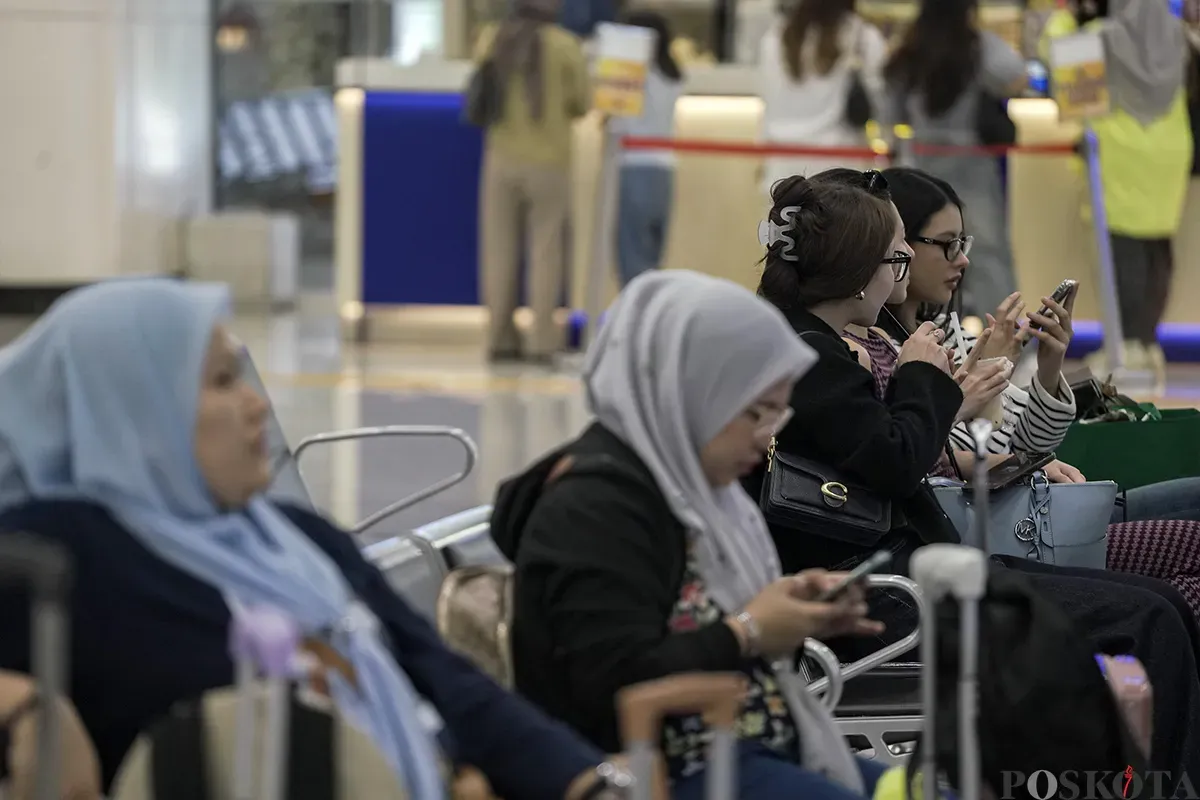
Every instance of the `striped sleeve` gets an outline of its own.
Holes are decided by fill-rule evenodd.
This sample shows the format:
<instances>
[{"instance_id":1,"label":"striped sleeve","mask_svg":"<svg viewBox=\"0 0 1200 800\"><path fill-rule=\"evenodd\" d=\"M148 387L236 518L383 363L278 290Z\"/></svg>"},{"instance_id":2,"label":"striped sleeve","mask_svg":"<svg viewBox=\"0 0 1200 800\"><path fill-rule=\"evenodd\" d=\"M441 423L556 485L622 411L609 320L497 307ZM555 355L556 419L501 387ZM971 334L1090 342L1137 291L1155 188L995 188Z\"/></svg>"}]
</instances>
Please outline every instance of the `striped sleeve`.
<instances>
[{"instance_id":1,"label":"striped sleeve","mask_svg":"<svg viewBox=\"0 0 1200 800\"><path fill-rule=\"evenodd\" d=\"M1031 382L1026 405L1019 413L1011 444L1013 450L1031 452L1052 452L1061 444L1076 416L1075 398L1064 377L1060 374L1057 392L1052 392L1043 387L1035 374Z\"/></svg>"},{"instance_id":2,"label":"striped sleeve","mask_svg":"<svg viewBox=\"0 0 1200 800\"><path fill-rule=\"evenodd\" d=\"M1005 419L1010 423L995 427L988 443L989 453L1000 454L1014 452L1052 452L1061 444L1075 418L1076 408L1074 396L1064 378L1060 374L1057 392L1049 392L1034 375L1028 392L1010 383L1002 395ZM966 422L959 422L951 431L951 443L955 449L973 450L974 446ZM977 338L962 330L961 339L950 343L956 346L956 363L960 366L976 343Z\"/></svg>"}]
</instances>

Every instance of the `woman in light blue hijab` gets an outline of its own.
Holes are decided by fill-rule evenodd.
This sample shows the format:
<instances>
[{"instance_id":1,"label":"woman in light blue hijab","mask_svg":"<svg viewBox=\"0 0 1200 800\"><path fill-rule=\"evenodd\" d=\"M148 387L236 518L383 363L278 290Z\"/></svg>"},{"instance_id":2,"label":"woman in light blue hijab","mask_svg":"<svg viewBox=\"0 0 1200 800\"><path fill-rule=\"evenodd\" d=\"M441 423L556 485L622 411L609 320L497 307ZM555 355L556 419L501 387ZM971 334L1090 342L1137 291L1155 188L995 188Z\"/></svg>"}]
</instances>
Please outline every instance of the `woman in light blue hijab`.
<instances>
[{"instance_id":1,"label":"woman in light blue hijab","mask_svg":"<svg viewBox=\"0 0 1200 800\"><path fill-rule=\"evenodd\" d=\"M334 680L331 693L340 711L372 736L416 800L439 800L447 795L440 761L457 757L480 768L504 796L562 798L604 759L565 729L552 724L444 648L433 631L388 588L382 576L362 559L350 538L313 514L275 506L259 495L271 479L265 439L268 405L240 375L238 352L222 324L229 310L224 287L150 279L115 281L72 292L0 356L0 500L10 509L0 516L0 531L24 530L57 540L73 552L78 572L71 660L73 695L99 751L107 784L137 732L176 701L231 682L227 650L228 602L273 605L294 617L306 636L322 639L350 663L358 686ZM0 596L0 666L27 668L29 640L14 630L10 598Z\"/></svg>"}]
</instances>

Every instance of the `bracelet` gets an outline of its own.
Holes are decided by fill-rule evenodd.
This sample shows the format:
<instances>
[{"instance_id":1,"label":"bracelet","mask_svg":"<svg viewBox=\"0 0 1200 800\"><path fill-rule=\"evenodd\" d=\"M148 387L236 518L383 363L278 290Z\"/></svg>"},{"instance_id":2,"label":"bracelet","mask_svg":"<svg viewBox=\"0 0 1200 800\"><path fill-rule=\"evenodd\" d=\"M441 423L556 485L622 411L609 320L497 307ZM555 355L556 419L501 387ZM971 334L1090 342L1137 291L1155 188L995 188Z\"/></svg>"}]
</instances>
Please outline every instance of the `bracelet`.
<instances>
[{"instance_id":1,"label":"bracelet","mask_svg":"<svg viewBox=\"0 0 1200 800\"><path fill-rule=\"evenodd\" d=\"M603 762L595 768L596 781L580 796L579 800L604 800L608 798L627 798L634 781L633 776L625 770L610 762Z\"/></svg>"},{"instance_id":2,"label":"bracelet","mask_svg":"<svg viewBox=\"0 0 1200 800\"><path fill-rule=\"evenodd\" d=\"M742 627L746 637L746 657L757 658L761 653L761 629L754 617L747 611L743 610L733 618Z\"/></svg>"}]
</instances>

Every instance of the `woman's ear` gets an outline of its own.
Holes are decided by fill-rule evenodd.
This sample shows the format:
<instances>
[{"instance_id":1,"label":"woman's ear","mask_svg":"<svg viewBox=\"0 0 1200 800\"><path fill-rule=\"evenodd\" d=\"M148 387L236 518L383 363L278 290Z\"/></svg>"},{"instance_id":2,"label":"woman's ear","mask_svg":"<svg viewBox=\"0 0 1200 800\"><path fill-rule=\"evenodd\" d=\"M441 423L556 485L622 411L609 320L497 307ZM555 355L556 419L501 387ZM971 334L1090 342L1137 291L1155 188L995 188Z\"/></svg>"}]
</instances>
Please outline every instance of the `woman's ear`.
<instances>
[{"instance_id":1,"label":"woman's ear","mask_svg":"<svg viewBox=\"0 0 1200 800\"><path fill-rule=\"evenodd\" d=\"M871 372L872 366L871 358L868 353L859 343L849 339L843 339L857 357L859 364L867 370Z\"/></svg>"}]
</instances>

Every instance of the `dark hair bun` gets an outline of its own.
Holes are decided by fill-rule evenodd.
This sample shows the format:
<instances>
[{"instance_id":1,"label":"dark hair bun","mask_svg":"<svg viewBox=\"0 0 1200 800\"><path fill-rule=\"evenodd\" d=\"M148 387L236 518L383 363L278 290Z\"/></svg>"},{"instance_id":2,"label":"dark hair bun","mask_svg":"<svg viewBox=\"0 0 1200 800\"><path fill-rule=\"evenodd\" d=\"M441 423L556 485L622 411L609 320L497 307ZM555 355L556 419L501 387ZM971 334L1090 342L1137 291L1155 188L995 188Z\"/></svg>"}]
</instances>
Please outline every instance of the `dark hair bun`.
<instances>
[{"instance_id":1,"label":"dark hair bun","mask_svg":"<svg viewBox=\"0 0 1200 800\"><path fill-rule=\"evenodd\" d=\"M795 175L777 181L772 185L771 196L773 203L776 208L794 205L803 205L805 201L813 199L813 191L809 181L805 176Z\"/></svg>"}]
</instances>

